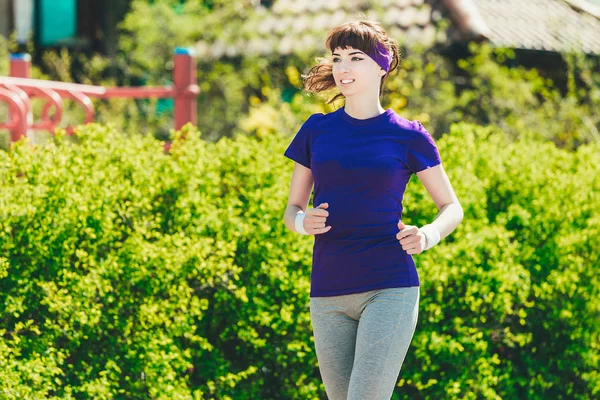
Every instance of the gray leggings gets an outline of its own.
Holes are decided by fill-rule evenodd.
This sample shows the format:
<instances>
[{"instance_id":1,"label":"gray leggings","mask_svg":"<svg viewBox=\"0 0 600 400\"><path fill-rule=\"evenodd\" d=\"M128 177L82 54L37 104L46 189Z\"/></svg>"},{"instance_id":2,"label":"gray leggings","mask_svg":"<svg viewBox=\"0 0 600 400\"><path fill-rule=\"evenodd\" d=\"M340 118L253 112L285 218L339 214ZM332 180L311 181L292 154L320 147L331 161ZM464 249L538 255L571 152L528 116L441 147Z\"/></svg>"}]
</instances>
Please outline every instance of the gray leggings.
<instances>
[{"instance_id":1,"label":"gray leggings","mask_svg":"<svg viewBox=\"0 0 600 400\"><path fill-rule=\"evenodd\" d=\"M389 400L392 394L417 324L420 292L419 286L380 289L353 294L324 297L310 297L310 308L316 352L321 375L329 400Z\"/></svg>"}]
</instances>

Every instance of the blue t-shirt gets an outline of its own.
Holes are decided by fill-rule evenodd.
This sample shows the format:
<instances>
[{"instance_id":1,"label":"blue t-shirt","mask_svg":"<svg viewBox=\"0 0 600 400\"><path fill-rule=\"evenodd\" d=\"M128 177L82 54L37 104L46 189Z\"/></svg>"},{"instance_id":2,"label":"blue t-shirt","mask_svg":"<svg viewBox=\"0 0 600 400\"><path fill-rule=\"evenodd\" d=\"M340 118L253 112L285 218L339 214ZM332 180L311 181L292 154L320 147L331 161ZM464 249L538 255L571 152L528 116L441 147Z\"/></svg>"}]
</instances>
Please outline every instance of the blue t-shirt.
<instances>
[{"instance_id":1,"label":"blue t-shirt","mask_svg":"<svg viewBox=\"0 0 600 400\"><path fill-rule=\"evenodd\" d=\"M347 114L343 107L333 112L325 114L319 113L311 115L302 126L284 152L285 156L311 169L314 180L313 208L326 201L329 205L326 225L332 228L326 233L314 235L310 297L332 296L356 293L385 288L419 286L419 278L412 255L403 250L395 235L400 231L397 225L402 216L402 201L406 186L412 174L437 165L442 161L436 145L432 137L419 121L410 121L398 115L390 108L380 115L366 119L356 119Z\"/></svg>"}]
</instances>

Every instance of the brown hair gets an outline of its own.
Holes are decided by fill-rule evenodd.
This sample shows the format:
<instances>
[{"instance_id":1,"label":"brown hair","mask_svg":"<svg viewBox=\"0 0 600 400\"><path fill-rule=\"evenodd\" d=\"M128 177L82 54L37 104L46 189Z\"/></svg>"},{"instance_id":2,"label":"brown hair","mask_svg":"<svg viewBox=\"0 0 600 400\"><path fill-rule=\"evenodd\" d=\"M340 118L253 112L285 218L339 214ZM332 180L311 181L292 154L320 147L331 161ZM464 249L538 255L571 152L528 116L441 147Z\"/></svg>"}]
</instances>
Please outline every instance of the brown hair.
<instances>
[{"instance_id":1,"label":"brown hair","mask_svg":"<svg viewBox=\"0 0 600 400\"><path fill-rule=\"evenodd\" d=\"M398 67L400 60L398 45L387 33L379 22L371 20L361 19L342 24L332 29L326 41L326 47L332 52L338 47L344 48L351 47L362 51L367 54L372 54L373 49L376 49L378 43L383 44L392 57L389 70L382 78L380 84L380 96L382 93L384 84L387 79L388 75ZM328 90L336 87L335 81L332 72L333 63L331 59L327 58L317 58L318 64L312 67L306 76L302 74L304 90L310 93L316 93ZM339 93L325 103L330 104L344 94Z\"/></svg>"}]
</instances>

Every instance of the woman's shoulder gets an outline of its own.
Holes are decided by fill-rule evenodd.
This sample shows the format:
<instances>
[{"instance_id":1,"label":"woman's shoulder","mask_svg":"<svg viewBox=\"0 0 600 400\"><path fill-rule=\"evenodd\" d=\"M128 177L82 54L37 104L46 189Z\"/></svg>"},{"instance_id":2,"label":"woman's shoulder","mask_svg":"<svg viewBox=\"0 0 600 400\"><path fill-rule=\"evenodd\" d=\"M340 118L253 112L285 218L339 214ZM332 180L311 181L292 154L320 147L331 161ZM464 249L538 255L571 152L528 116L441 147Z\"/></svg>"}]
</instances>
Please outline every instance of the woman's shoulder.
<instances>
[{"instance_id":1,"label":"woman's shoulder","mask_svg":"<svg viewBox=\"0 0 600 400\"><path fill-rule=\"evenodd\" d=\"M389 123L392 129L400 133L405 134L416 137L422 137L426 135L431 135L428 131L418 119L411 120L400 115L394 112L392 118L389 119Z\"/></svg>"},{"instance_id":2,"label":"woman's shoulder","mask_svg":"<svg viewBox=\"0 0 600 400\"><path fill-rule=\"evenodd\" d=\"M308 118L305 123L306 124L317 126L321 125L326 124L334 120L337 111L332 111L334 112L324 113L314 113L310 116Z\"/></svg>"},{"instance_id":3,"label":"woman's shoulder","mask_svg":"<svg viewBox=\"0 0 600 400\"><path fill-rule=\"evenodd\" d=\"M413 131L422 129L423 127L419 120L412 120L405 117L393 111L391 117L388 122L393 126L399 129Z\"/></svg>"}]
</instances>

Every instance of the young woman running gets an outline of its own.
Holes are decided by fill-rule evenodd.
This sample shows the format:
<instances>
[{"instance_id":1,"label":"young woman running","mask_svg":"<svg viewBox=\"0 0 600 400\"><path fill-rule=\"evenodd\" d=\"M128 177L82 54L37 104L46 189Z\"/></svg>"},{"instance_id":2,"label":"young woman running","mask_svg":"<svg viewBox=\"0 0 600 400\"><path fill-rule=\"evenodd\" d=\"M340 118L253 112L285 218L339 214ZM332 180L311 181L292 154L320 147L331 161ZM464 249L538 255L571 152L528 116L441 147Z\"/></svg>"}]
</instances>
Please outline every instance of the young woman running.
<instances>
[{"instance_id":1,"label":"young woman running","mask_svg":"<svg viewBox=\"0 0 600 400\"><path fill-rule=\"evenodd\" d=\"M338 26L330 32L325 45L332 53L331 58L321 60L303 78L306 91L318 92L336 87L340 91L328 104L340 97L345 98L345 105L332 113L315 113L305 121L283 154L295 162L284 222L292 232L314 235L310 297L310 312L319 368L329 400L349 400L390 399L416 327L420 294L419 279L413 256L431 248L455 229L462 220L463 211L441 163L441 158L434 140L420 122L407 120L390 108L384 110L380 103L380 94L387 75L399 65L398 46L376 21L357 20ZM401 221L403 193L412 174L416 174L440 211L433 222L422 227L406 225ZM314 208L307 208L314 184Z\"/></svg>"}]
</instances>

